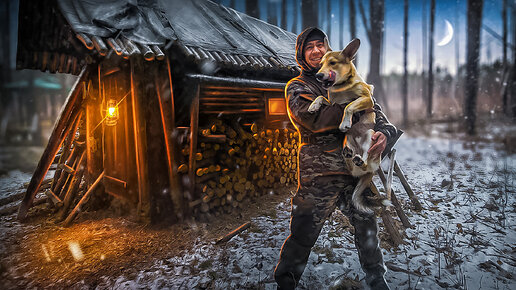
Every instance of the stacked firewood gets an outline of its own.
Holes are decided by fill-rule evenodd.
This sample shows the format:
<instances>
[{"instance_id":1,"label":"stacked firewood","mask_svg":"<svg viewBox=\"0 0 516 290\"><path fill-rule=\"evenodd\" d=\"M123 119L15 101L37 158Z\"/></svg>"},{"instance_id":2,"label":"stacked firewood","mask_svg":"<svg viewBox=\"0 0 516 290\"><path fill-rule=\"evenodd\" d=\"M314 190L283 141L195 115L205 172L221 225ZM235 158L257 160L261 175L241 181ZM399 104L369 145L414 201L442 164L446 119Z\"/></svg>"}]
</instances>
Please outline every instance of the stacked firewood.
<instances>
[{"instance_id":1,"label":"stacked firewood","mask_svg":"<svg viewBox=\"0 0 516 290\"><path fill-rule=\"evenodd\" d=\"M242 206L242 201L246 198L260 196L297 183L297 163L298 133L291 129L269 129L261 128L255 123L246 123L242 124L233 120L216 119L208 122L206 128L199 128L198 144L196 156L195 173L195 197L198 198L189 204L194 207L194 214L202 214L210 212L215 214L224 213L231 213L234 209ZM187 173L187 164L179 166L179 172ZM188 146L182 150L184 156L189 154Z\"/></svg>"}]
</instances>

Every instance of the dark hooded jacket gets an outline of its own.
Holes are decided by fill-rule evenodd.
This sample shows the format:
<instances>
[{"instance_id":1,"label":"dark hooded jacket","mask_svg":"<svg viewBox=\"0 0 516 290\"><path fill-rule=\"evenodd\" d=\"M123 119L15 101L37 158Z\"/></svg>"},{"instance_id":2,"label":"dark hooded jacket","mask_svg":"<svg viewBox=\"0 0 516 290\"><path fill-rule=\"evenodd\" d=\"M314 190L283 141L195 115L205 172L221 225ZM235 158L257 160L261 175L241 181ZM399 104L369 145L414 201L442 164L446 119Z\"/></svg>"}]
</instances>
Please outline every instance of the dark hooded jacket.
<instances>
[{"instance_id":1,"label":"dark hooded jacket","mask_svg":"<svg viewBox=\"0 0 516 290\"><path fill-rule=\"evenodd\" d=\"M308 106L319 96L326 96L328 92L322 87L321 83L316 80L315 75L318 70L309 66L304 58L303 51L310 33L319 33L325 36L325 43L328 43L326 35L317 28L308 28L297 37L296 48L296 60L302 71L300 75L286 83L285 94L289 118L299 132L302 144L299 153L299 179L301 183L305 180L310 180L314 177L319 176L338 174L349 174L340 151L345 134L337 129L342 119L345 105L334 104L321 107L319 111L312 113L308 112ZM396 135L396 128L387 120L380 107L375 101L374 109L376 114L376 121L375 130L384 133L389 144Z\"/></svg>"}]
</instances>

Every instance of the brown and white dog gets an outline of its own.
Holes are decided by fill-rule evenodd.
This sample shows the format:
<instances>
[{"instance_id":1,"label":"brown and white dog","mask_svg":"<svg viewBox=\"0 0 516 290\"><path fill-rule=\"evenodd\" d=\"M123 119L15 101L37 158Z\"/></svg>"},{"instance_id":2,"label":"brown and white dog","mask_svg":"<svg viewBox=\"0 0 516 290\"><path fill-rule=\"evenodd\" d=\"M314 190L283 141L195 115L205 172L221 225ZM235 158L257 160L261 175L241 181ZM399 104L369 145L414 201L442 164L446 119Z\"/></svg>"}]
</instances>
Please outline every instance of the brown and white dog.
<instances>
[{"instance_id":1,"label":"brown and white dog","mask_svg":"<svg viewBox=\"0 0 516 290\"><path fill-rule=\"evenodd\" d=\"M375 119L376 115L373 109L374 102L372 96L374 87L366 83L357 73L353 61L360 45L360 39L354 39L341 51L330 51L325 54L321 61L322 66L316 75L317 80L321 82L324 88L328 90L328 98L320 96L313 101L308 110L310 112L317 112L322 105L335 104L348 104L344 110L344 115L339 129L347 134L344 142L343 153L348 169L354 177L361 177L353 193L352 201L356 209L366 213L373 213L372 209L365 205L362 193L370 185L373 176L380 166L381 156L368 156L368 151L372 143L371 137L374 133ZM364 111L357 123L352 123L353 114ZM383 200L381 204L390 205L389 201Z\"/></svg>"}]
</instances>

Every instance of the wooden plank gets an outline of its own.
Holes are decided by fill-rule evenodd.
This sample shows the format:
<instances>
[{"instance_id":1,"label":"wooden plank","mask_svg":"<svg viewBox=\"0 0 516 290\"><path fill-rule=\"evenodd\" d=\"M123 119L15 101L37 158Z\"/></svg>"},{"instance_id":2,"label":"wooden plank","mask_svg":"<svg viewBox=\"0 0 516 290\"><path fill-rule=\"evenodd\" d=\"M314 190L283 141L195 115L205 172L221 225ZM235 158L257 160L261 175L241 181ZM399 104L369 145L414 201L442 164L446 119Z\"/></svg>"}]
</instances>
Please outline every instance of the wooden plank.
<instances>
[{"instance_id":1,"label":"wooden plank","mask_svg":"<svg viewBox=\"0 0 516 290\"><path fill-rule=\"evenodd\" d=\"M395 161L394 167L394 171L396 172L399 179L412 202L416 210L422 210L423 208L417 197L413 191L406 178L397 161Z\"/></svg>"},{"instance_id":2,"label":"wooden plank","mask_svg":"<svg viewBox=\"0 0 516 290\"><path fill-rule=\"evenodd\" d=\"M51 201L55 206L60 207L64 204L63 203L61 199L54 193L50 190L46 190L44 193Z\"/></svg>"},{"instance_id":3,"label":"wooden plank","mask_svg":"<svg viewBox=\"0 0 516 290\"><path fill-rule=\"evenodd\" d=\"M227 242L232 238L238 234L249 228L251 226L251 222L247 222L243 224L236 229L231 232L223 237L217 240L215 244L219 244Z\"/></svg>"},{"instance_id":4,"label":"wooden plank","mask_svg":"<svg viewBox=\"0 0 516 290\"><path fill-rule=\"evenodd\" d=\"M158 76L155 77L155 85L160 111L163 135L165 143L165 148L167 160L167 166L169 181L170 194L176 216L181 220L184 214L184 207L183 196L178 174L177 171L177 161L178 157L177 148L177 142L174 135L175 125L174 98L171 74L171 69L169 60L167 57L166 62L169 79L170 98L166 101L160 93L160 87L158 83Z\"/></svg>"},{"instance_id":5,"label":"wooden plank","mask_svg":"<svg viewBox=\"0 0 516 290\"><path fill-rule=\"evenodd\" d=\"M32 177L24 197L20 205L17 218L22 221L25 218L34 198L58 151L66 135L70 132L72 125L72 120L80 113L81 109L82 101L80 97L82 90L81 82L85 80L88 74L87 71L87 67L84 67L65 102L62 108L63 108L56 122L51 134L49 141Z\"/></svg>"},{"instance_id":6,"label":"wooden plank","mask_svg":"<svg viewBox=\"0 0 516 290\"><path fill-rule=\"evenodd\" d=\"M191 105L190 116L190 123L189 138L190 142L189 153L189 174L188 172L189 180L189 191L190 195L186 197L190 201L200 197L195 196L195 177L196 179L195 170L196 166L195 165L196 161L195 156L197 152L197 139L198 131L199 111L199 107L200 85L196 84L195 92L195 96L193 100Z\"/></svg>"},{"instance_id":7,"label":"wooden plank","mask_svg":"<svg viewBox=\"0 0 516 290\"><path fill-rule=\"evenodd\" d=\"M69 226L73 220L81 210L81 208L88 200L90 196L94 191L96 188L100 183L104 176L104 172L102 172L97 178L93 184L89 187L87 191L72 211L68 216L64 222L64 226Z\"/></svg>"}]
</instances>

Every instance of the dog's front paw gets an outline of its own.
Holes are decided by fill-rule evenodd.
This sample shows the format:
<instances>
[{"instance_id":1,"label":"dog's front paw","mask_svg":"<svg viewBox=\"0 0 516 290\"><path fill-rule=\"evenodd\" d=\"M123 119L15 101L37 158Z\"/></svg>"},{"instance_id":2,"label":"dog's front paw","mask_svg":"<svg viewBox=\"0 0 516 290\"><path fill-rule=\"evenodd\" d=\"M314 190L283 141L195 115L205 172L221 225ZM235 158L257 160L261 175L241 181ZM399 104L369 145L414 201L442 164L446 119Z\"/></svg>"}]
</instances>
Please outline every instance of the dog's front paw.
<instances>
[{"instance_id":1,"label":"dog's front paw","mask_svg":"<svg viewBox=\"0 0 516 290\"><path fill-rule=\"evenodd\" d=\"M355 165L359 167L363 166L364 164L364 162L360 155L355 155L352 160Z\"/></svg>"},{"instance_id":2,"label":"dog's front paw","mask_svg":"<svg viewBox=\"0 0 516 290\"><path fill-rule=\"evenodd\" d=\"M351 128L350 124L349 124L345 122L341 123L339 126L339 130L345 133L346 132Z\"/></svg>"},{"instance_id":3,"label":"dog's front paw","mask_svg":"<svg viewBox=\"0 0 516 290\"><path fill-rule=\"evenodd\" d=\"M313 101L315 102L312 102L308 109L308 112L313 113L319 110L321 106L321 103L317 101Z\"/></svg>"},{"instance_id":4,"label":"dog's front paw","mask_svg":"<svg viewBox=\"0 0 516 290\"><path fill-rule=\"evenodd\" d=\"M352 158L353 156L353 150L347 146L345 146L342 151L342 153L345 159L346 158Z\"/></svg>"}]
</instances>

